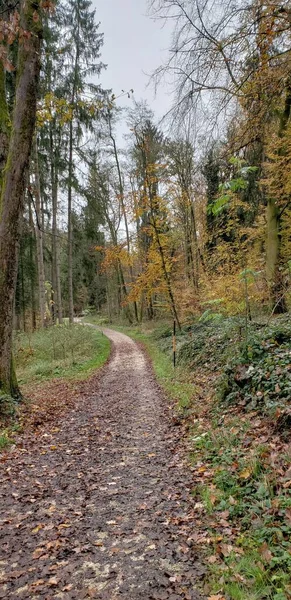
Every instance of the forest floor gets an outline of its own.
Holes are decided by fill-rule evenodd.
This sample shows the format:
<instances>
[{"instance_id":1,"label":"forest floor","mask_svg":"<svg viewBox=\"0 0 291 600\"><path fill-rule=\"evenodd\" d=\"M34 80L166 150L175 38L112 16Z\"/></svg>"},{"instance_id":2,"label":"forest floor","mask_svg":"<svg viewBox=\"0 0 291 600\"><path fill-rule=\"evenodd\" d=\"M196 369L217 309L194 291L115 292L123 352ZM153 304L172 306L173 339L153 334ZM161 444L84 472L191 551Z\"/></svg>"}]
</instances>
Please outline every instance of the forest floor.
<instances>
[{"instance_id":1,"label":"forest floor","mask_svg":"<svg viewBox=\"0 0 291 600\"><path fill-rule=\"evenodd\" d=\"M50 382L43 385L43 397L39 388L28 412L26 425L13 446L2 455L0 496L2 537L0 562L1 576L0 598L81 600L87 598L139 600L194 600L200 598L199 582L205 571L197 556L197 537L195 500L191 494L191 472L186 468L184 452L180 444L180 426L157 383L149 363L138 344L123 334L106 330L114 348L111 359L100 373L81 383Z\"/></svg>"}]
</instances>

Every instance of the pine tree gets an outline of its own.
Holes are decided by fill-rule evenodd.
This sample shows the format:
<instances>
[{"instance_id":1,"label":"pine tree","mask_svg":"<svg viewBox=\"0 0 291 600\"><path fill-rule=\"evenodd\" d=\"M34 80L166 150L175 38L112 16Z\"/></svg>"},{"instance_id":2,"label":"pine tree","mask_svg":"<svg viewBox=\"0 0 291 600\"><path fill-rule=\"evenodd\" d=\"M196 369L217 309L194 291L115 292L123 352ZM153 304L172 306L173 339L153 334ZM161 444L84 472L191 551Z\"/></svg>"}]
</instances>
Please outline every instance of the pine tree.
<instances>
[{"instance_id":1,"label":"pine tree","mask_svg":"<svg viewBox=\"0 0 291 600\"><path fill-rule=\"evenodd\" d=\"M88 82L88 78L99 75L104 65L100 62L100 52L103 42L103 35L99 33L99 26L95 21L95 11L90 10L92 3L88 0L68 0L65 7L65 15L64 22L66 42L69 48L68 56L69 60L67 75L64 82L64 86L71 110L71 118L69 124L67 164L68 162L68 178L67 182L68 196L68 278L69 300L69 319L71 324L74 319L73 263L73 226L72 222L73 200L73 194L75 190L75 168L74 159L77 155L80 142L85 131L91 127L93 119L96 118L96 112L91 115L83 106L82 102L85 98L87 93L91 93L95 101L100 101L102 94L100 86Z\"/></svg>"}]
</instances>

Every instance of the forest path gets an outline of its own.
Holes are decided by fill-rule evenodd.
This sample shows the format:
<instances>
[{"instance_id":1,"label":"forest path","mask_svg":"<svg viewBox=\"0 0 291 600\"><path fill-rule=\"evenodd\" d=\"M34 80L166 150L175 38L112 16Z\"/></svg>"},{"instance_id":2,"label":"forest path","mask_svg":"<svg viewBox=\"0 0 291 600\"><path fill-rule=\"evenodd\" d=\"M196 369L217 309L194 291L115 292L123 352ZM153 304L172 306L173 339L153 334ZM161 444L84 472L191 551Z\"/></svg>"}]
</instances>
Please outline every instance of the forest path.
<instances>
[{"instance_id":1,"label":"forest path","mask_svg":"<svg viewBox=\"0 0 291 600\"><path fill-rule=\"evenodd\" d=\"M188 474L175 451L179 429L172 425L167 404L156 382L150 366L139 346L125 335L111 330L103 330L113 343L112 357L102 374L98 384L89 396L79 402L56 427L47 430L32 442L23 438L21 448L10 452L1 466L2 472L0 492L1 526L0 598L81 600L87 598L137 600L196 600L201 597L194 587L202 570L195 557L194 544L193 502L190 495Z\"/></svg>"}]
</instances>

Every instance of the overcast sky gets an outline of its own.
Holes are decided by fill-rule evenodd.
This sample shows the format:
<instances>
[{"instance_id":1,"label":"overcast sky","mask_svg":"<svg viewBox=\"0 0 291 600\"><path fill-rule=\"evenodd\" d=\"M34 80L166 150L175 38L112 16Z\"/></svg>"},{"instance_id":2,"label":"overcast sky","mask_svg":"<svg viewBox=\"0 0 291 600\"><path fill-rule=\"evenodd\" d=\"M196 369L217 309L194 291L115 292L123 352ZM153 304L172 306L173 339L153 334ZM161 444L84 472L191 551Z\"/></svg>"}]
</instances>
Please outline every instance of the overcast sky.
<instances>
[{"instance_id":1,"label":"overcast sky","mask_svg":"<svg viewBox=\"0 0 291 600\"><path fill-rule=\"evenodd\" d=\"M107 70L102 72L100 82L104 88L111 88L116 96L120 95L122 90L134 89L135 100L146 99L159 119L169 110L171 103L171 98L164 86L159 89L155 98L153 87L147 88L147 84L149 79L147 75L160 65L165 55L170 42L170 32L169 25L163 27L162 21L154 21L147 14L147 0L93 0L93 4L96 9L96 19L100 21L100 32L104 32L104 45L102 51L102 61L108 65ZM120 105L127 106L132 104L127 98L120 100Z\"/></svg>"}]
</instances>

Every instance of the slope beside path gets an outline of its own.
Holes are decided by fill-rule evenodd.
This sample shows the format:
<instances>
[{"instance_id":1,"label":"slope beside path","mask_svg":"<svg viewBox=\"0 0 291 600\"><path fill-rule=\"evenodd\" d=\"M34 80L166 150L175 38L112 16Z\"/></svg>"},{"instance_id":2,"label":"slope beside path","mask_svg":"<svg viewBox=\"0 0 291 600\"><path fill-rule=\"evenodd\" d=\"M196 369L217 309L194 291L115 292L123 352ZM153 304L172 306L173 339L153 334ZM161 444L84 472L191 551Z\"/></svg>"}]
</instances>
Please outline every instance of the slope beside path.
<instances>
[{"instance_id":1,"label":"slope beside path","mask_svg":"<svg viewBox=\"0 0 291 600\"><path fill-rule=\"evenodd\" d=\"M61 422L40 434L33 443L24 436L20 446L6 454L1 464L0 506L1 513L0 584L0 598L17 599L59 598L66 600L93 598L107 600L122 598L126 600L197 600L201 597L195 587L203 571L195 554L195 528L188 476L176 452L177 428L172 425L167 404L155 380L149 363L136 343L123 334L109 330L103 330L113 343L112 357L90 395L80 399Z\"/></svg>"}]
</instances>

